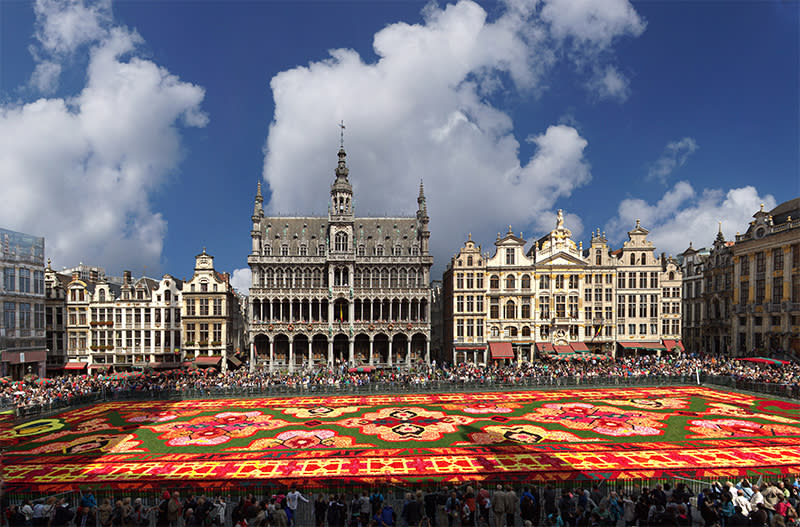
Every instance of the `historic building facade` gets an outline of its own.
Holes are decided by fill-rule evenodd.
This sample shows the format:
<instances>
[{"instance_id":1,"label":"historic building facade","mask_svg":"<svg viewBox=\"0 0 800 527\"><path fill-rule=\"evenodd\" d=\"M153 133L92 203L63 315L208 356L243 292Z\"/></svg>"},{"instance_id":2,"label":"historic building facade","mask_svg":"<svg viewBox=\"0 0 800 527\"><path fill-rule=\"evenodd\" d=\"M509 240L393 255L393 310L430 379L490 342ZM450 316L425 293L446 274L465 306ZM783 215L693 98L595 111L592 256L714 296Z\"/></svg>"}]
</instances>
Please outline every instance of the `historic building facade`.
<instances>
[{"instance_id":1,"label":"historic building facade","mask_svg":"<svg viewBox=\"0 0 800 527\"><path fill-rule=\"evenodd\" d=\"M493 359L533 360L537 353L552 355L591 351L606 354L628 351L665 351L680 348L680 296L681 272L675 259L654 256L654 246L646 239L648 232L638 222L621 249L611 252L605 233L593 232L590 246L584 250L582 243L575 244L559 210L555 229L538 240L525 253L525 239L509 230L504 236L498 234L493 255L484 254L470 237L451 261L444 275L444 336L449 361L483 363Z\"/></svg>"},{"instance_id":2,"label":"historic building facade","mask_svg":"<svg viewBox=\"0 0 800 527\"><path fill-rule=\"evenodd\" d=\"M15 379L20 379L27 374L34 374L45 377L47 353L45 334L44 244L44 238L0 228L0 308L2 315L0 322L0 376L10 376Z\"/></svg>"},{"instance_id":3,"label":"historic building facade","mask_svg":"<svg viewBox=\"0 0 800 527\"><path fill-rule=\"evenodd\" d=\"M434 260L429 252L429 221L422 184L419 193L416 217L356 217L352 187L348 179L345 150L341 147L330 196L328 217L268 217L264 215L261 186L259 182L252 219L252 248L248 261L252 274L249 331L251 369L258 363L274 369L288 369L345 363L355 366L390 366L430 360L430 268Z\"/></svg>"},{"instance_id":4,"label":"historic building facade","mask_svg":"<svg viewBox=\"0 0 800 527\"><path fill-rule=\"evenodd\" d=\"M737 234L732 250L733 270L733 312L731 318L732 351L734 355L787 351L800 356L800 198L796 198L779 205L770 211L764 211L763 207L753 215L753 219L744 234Z\"/></svg>"},{"instance_id":5,"label":"historic building facade","mask_svg":"<svg viewBox=\"0 0 800 527\"><path fill-rule=\"evenodd\" d=\"M207 254L205 248L195 259L195 267L193 277L184 284L182 295L183 300L182 317L185 359L192 360L196 366L214 366L226 372L229 361L236 367L242 362L234 355L241 350L243 342L244 318L240 308L239 298L230 283L229 274L215 271L212 256Z\"/></svg>"}]
</instances>

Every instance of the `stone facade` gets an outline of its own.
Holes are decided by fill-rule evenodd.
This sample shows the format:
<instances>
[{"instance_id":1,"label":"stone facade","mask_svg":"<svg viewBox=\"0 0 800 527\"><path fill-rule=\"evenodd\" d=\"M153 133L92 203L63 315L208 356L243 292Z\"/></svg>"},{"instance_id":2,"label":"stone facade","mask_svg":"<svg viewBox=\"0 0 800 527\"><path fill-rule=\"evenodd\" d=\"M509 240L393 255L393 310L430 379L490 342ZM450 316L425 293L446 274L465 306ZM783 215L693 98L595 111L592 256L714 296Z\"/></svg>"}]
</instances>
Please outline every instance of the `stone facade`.
<instances>
[{"instance_id":1,"label":"stone facade","mask_svg":"<svg viewBox=\"0 0 800 527\"><path fill-rule=\"evenodd\" d=\"M654 247L646 238L648 233L638 222L621 249L611 252L605 233L593 233L589 248L584 249L582 243L575 244L559 210L555 229L538 240L525 252L526 239L510 230L502 237L498 232L494 255L484 254L470 237L451 261L444 275L444 343L450 361L484 363L492 358L493 344L512 344L513 357L500 356L501 345L494 358L512 358L518 360L534 360L537 351L551 353L571 349L610 354L629 348L639 350L665 350L664 342L680 341L680 294L681 272L675 259L654 256Z\"/></svg>"},{"instance_id":2,"label":"stone facade","mask_svg":"<svg viewBox=\"0 0 800 527\"><path fill-rule=\"evenodd\" d=\"M756 212L745 233L737 235L732 249L733 263L733 313L731 319L732 351L736 356L775 352L789 352L800 357L800 197L779 205L769 212L762 209Z\"/></svg>"},{"instance_id":3,"label":"stone facade","mask_svg":"<svg viewBox=\"0 0 800 527\"><path fill-rule=\"evenodd\" d=\"M288 369L344 363L354 366L389 366L430 360L430 268L434 260L429 252L429 221L422 184L419 193L416 217L356 217L345 153L343 147L339 152L327 217L266 217L259 183L252 220L252 249L247 261L251 269L249 337L251 368L258 363L273 369Z\"/></svg>"},{"instance_id":4,"label":"stone facade","mask_svg":"<svg viewBox=\"0 0 800 527\"><path fill-rule=\"evenodd\" d=\"M9 376L18 380L29 373L45 377L47 353L45 334L44 242L44 238L0 228L0 292L0 372L0 376Z\"/></svg>"}]
</instances>

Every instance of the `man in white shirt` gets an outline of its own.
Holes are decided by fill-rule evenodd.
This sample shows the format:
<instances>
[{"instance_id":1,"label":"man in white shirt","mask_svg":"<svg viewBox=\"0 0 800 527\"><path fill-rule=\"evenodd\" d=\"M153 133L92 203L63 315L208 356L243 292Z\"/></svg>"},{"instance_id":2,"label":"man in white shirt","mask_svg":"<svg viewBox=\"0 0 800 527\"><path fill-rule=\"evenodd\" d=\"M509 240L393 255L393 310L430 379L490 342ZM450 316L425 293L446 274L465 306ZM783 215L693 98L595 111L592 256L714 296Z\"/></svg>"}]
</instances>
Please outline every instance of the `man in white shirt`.
<instances>
[{"instance_id":1,"label":"man in white shirt","mask_svg":"<svg viewBox=\"0 0 800 527\"><path fill-rule=\"evenodd\" d=\"M286 496L287 508L287 512L289 524L290 527L294 527L295 523L295 518L298 505L300 500L301 500L307 503L310 501L302 495L294 486Z\"/></svg>"},{"instance_id":2,"label":"man in white shirt","mask_svg":"<svg viewBox=\"0 0 800 527\"><path fill-rule=\"evenodd\" d=\"M733 499L733 503L734 507L739 507L745 516L749 516L751 510L751 506L749 501L745 498L742 490L738 489L736 497Z\"/></svg>"},{"instance_id":3,"label":"man in white shirt","mask_svg":"<svg viewBox=\"0 0 800 527\"><path fill-rule=\"evenodd\" d=\"M764 503L764 498L757 484L752 486L753 493L750 499L751 510L755 510L760 503Z\"/></svg>"}]
</instances>

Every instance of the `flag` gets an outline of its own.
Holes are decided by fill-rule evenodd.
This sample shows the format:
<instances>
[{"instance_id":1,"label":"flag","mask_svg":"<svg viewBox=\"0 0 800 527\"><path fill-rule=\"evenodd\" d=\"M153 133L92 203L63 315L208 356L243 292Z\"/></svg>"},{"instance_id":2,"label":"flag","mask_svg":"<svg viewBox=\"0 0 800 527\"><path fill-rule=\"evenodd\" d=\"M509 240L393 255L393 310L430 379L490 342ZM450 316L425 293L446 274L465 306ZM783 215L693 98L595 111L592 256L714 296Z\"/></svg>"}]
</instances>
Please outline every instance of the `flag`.
<instances>
[{"instance_id":1,"label":"flag","mask_svg":"<svg viewBox=\"0 0 800 527\"><path fill-rule=\"evenodd\" d=\"M340 322L343 322L343 307L340 303Z\"/></svg>"},{"instance_id":2,"label":"flag","mask_svg":"<svg viewBox=\"0 0 800 527\"><path fill-rule=\"evenodd\" d=\"M597 330L594 336L595 338L599 336L602 330L603 326L601 325L599 325Z\"/></svg>"}]
</instances>

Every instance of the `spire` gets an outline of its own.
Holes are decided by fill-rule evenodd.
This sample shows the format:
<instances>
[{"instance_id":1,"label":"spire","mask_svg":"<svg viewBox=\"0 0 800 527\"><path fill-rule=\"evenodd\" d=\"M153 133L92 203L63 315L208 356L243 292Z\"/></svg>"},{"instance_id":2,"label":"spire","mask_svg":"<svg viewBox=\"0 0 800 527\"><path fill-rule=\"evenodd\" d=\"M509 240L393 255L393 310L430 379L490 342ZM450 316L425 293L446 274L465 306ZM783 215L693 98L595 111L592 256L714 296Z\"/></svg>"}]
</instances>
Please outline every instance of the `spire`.
<instances>
[{"instance_id":1,"label":"spire","mask_svg":"<svg viewBox=\"0 0 800 527\"><path fill-rule=\"evenodd\" d=\"M723 222L719 221L718 224L718 232L715 239L715 243L724 243L725 241L724 235L723 235L721 226Z\"/></svg>"},{"instance_id":2,"label":"spire","mask_svg":"<svg viewBox=\"0 0 800 527\"><path fill-rule=\"evenodd\" d=\"M257 221L257 219L263 217L263 201L261 181L259 180L257 184L257 193L255 199L252 221Z\"/></svg>"}]
</instances>

